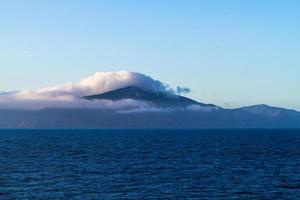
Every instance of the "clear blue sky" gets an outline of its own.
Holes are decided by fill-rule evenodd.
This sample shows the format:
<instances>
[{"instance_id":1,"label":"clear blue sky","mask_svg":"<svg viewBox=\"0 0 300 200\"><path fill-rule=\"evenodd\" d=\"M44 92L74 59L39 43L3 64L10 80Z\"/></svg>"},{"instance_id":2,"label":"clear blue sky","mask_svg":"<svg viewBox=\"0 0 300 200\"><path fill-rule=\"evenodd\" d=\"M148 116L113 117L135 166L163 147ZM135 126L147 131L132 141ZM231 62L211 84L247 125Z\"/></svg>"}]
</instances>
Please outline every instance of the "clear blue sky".
<instances>
[{"instance_id":1,"label":"clear blue sky","mask_svg":"<svg viewBox=\"0 0 300 200\"><path fill-rule=\"evenodd\" d=\"M278 0L254 0L248 1L238 0L177 0L138 0L134 1L126 0L69 0L25 0L0 0L0 91L23 89L33 89L69 81L76 81L97 71L128 70L141 72L168 83L173 86L180 85L192 87L190 96L200 101L212 103L227 107L263 103L291 108L300 110L300 1Z\"/></svg>"}]
</instances>

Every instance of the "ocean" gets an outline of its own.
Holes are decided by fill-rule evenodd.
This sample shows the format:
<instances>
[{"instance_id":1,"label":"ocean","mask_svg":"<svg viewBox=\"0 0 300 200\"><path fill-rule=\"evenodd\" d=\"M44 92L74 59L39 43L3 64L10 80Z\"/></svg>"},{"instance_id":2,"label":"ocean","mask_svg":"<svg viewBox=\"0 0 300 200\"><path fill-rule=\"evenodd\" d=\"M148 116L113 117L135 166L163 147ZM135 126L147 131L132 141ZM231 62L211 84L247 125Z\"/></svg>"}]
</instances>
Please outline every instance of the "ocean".
<instances>
[{"instance_id":1,"label":"ocean","mask_svg":"<svg viewBox=\"0 0 300 200\"><path fill-rule=\"evenodd\" d=\"M251 130L0 130L0 199L118 199L300 199L300 130L256 130Z\"/></svg>"}]
</instances>

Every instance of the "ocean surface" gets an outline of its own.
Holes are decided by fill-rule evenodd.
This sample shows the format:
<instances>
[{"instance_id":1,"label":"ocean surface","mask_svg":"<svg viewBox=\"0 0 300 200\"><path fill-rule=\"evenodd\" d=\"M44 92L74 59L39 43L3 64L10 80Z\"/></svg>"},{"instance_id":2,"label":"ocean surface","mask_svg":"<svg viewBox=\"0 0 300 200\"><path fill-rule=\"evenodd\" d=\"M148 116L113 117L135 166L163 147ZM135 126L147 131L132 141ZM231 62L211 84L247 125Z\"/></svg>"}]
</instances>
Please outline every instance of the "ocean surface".
<instances>
[{"instance_id":1,"label":"ocean surface","mask_svg":"<svg viewBox=\"0 0 300 200\"><path fill-rule=\"evenodd\" d=\"M93 199L300 199L300 130L0 130L0 199Z\"/></svg>"}]
</instances>

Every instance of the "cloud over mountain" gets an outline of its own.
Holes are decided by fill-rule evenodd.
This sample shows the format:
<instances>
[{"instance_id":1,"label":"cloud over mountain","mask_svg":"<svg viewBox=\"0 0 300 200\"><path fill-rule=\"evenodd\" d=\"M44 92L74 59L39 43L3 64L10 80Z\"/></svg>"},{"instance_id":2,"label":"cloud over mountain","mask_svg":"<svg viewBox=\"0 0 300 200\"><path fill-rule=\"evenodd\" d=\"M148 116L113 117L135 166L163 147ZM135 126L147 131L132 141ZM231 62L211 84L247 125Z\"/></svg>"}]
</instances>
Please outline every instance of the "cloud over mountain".
<instances>
[{"instance_id":1,"label":"cloud over mountain","mask_svg":"<svg viewBox=\"0 0 300 200\"><path fill-rule=\"evenodd\" d=\"M129 86L136 86L148 90L163 92L172 93L172 89L168 85L161 82L141 73L126 71L119 71L115 72L98 72L91 76L84 78L77 83L72 83L70 82L54 86L47 87L35 90L26 90L11 92L0 93L0 108L6 108L39 109L53 107L75 107L92 108L97 107L101 108L105 107L110 108L130 107L131 106L135 108L145 106L146 103L132 100L125 100L113 102L109 101L88 101L81 98L83 96L102 93Z\"/></svg>"}]
</instances>

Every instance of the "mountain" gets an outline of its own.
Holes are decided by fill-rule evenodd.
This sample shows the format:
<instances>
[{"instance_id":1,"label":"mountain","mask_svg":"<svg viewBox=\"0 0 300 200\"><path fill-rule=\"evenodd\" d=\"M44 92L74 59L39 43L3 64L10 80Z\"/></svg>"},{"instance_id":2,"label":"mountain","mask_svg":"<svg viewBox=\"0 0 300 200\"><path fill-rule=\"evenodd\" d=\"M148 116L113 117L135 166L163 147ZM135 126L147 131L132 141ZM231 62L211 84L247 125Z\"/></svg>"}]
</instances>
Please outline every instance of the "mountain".
<instances>
[{"instance_id":1,"label":"mountain","mask_svg":"<svg viewBox=\"0 0 300 200\"><path fill-rule=\"evenodd\" d=\"M263 104L259 105L257 105L242 107L240 109L253 114L258 114L265 115L271 117L275 117L286 114L289 115L299 115L299 112L295 111L296 110L291 110L277 107L273 107Z\"/></svg>"},{"instance_id":2,"label":"mountain","mask_svg":"<svg viewBox=\"0 0 300 200\"><path fill-rule=\"evenodd\" d=\"M198 105L204 107L219 107L217 106L212 104L208 104L200 103L196 101L182 96L169 93L165 92L155 91L148 90L137 87L131 86L128 87L122 88L111 91L101 94L94 95L82 97L89 100L110 100L115 101L125 99L131 99L135 100L144 101L148 103L153 106L158 107L166 108L167 107L171 108L178 107L185 107L193 105Z\"/></svg>"},{"instance_id":3,"label":"mountain","mask_svg":"<svg viewBox=\"0 0 300 200\"><path fill-rule=\"evenodd\" d=\"M175 109L170 111L160 112L121 112L98 109L61 109L25 110L0 110L0 127L3 128L185 128L183 129L222 128L230 129L239 128L300 128L300 114L294 115L289 113L289 112L273 117L263 114L255 114L239 109L218 109L207 112L199 111L180 110Z\"/></svg>"},{"instance_id":4,"label":"mountain","mask_svg":"<svg viewBox=\"0 0 300 200\"><path fill-rule=\"evenodd\" d=\"M194 128L192 129L201 128L300 128L300 113L294 110L290 110L266 105L257 105L232 109L225 109L212 104L204 104L188 98L181 96L163 92L157 92L136 87L125 87L105 93L82 97L90 101L97 100L104 100L117 101L126 99L130 99L147 102L151 106L161 108L157 110L120 110L76 108L72 109L61 108L36 110L14 110L4 109L0 110L0 128Z\"/></svg>"}]
</instances>

